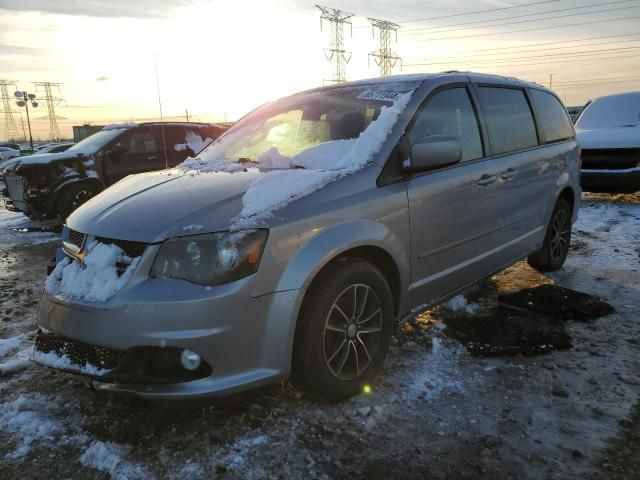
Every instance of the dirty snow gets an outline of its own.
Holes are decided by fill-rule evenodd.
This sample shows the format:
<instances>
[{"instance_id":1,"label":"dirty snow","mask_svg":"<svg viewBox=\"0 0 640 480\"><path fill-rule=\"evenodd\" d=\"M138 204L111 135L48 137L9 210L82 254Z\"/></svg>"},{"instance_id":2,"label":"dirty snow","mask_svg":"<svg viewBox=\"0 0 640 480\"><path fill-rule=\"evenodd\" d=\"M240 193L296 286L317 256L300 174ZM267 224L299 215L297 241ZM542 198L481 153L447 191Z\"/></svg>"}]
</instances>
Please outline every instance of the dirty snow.
<instances>
[{"instance_id":1,"label":"dirty snow","mask_svg":"<svg viewBox=\"0 0 640 480\"><path fill-rule=\"evenodd\" d=\"M4 246L27 244L36 244L50 242L58 239L57 235L48 229L46 225L31 220L20 212L14 212L7 210L2 206L0 206L0 244Z\"/></svg>"},{"instance_id":2,"label":"dirty snow","mask_svg":"<svg viewBox=\"0 0 640 480\"><path fill-rule=\"evenodd\" d=\"M35 362L42 365L63 370L68 370L92 376L97 376L104 375L110 371L107 369L102 369L93 365L88 362L84 365L80 365L73 362L69 356L65 354L61 356L54 352L45 353L32 348L33 355L32 357Z\"/></svg>"},{"instance_id":3,"label":"dirty snow","mask_svg":"<svg viewBox=\"0 0 640 480\"><path fill-rule=\"evenodd\" d=\"M472 303L468 303L468 302L464 295L457 295L451 299L447 302L443 304L443 307L448 309L454 312L463 312L472 315L476 313L480 306Z\"/></svg>"},{"instance_id":4,"label":"dirty snow","mask_svg":"<svg viewBox=\"0 0 640 480\"><path fill-rule=\"evenodd\" d=\"M122 458L128 454L129 448L111 442L93 441L80 457L81 464L109 474L112 479L117 480L151 479L156 477L148 472L140 465L129 463Z\"/></svg>"},{"instance_id":5,"label":"dirty snow","mask_svg":"<svg viewBox=\"0 0 640 480\"><path fill-rule=\"evenodd\" d=\"M125 256L123 250L114 244L107 245L93 240L86 248L87 254L83 264L66 258L59 262L45 283L45 290L48 294L58 296L70 300L77 300L89 302L105 302L111 298L126 284L133 274L139 262L140 257L133 259ZM123 274L118 276L116 262L125 262L130 264Z\"/></svg>"},{"instance_id":6,"label":"dirty snow","mask_svg":"<svg viewBox=\"0 0 640 480\"><path fill-rule=\"evenodd\" d=\"M29 346L19 351L16 355L12 357L8 360L0 363L0 377L9 375L17 373L26 369L30 366L30 358L33 351L33 346Z\"/></svg>"}]
</instances>

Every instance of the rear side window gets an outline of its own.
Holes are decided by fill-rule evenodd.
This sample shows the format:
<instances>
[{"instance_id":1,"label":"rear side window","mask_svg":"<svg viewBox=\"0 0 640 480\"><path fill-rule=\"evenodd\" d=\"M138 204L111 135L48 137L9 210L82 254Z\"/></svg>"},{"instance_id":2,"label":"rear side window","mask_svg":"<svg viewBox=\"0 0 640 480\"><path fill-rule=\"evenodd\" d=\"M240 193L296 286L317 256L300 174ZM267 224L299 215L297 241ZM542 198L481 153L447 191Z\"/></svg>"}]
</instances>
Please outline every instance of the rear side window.
<instances>
[{"instance_id":1,"label":"rear side window","mask_svg":"<svg viewBox=\"0 0 640 480\"><path fill-rule=\"evenodd\" d=\"M539 122L545 142L553 142L573 138L574 133L571 122L565 109L556 97L549 93L538 90L531 90L531 98L539 118Z\"/></svg>"},{"instance_id":2,"label":"rear side window","mask_svg":"<svg viewBox=\"0 0 640 480\"><path fill-rule=\"evenodd\" d=\"M479 87L479 97L487 124L487 128L491 139L493 154L500 154L520 150L538 145L537 136L533 116L523 90L507 88L485 87Z\"/></svg>"},{"instance_id":3,"label":"rear side window","mask_svg":"<svg viewBox=\"0 0 640 480\"><path fill-rule=\"evenodd\" d=\"M408 133L411 144L421 137L429 135L444 135L458 137L462 148L462 161L475 159L483 157L483 151L481 139L475 112L468 94L466 88L452 88L435 94L420 110L416 115L413 124Z\"/></svg>"}]
</instances>

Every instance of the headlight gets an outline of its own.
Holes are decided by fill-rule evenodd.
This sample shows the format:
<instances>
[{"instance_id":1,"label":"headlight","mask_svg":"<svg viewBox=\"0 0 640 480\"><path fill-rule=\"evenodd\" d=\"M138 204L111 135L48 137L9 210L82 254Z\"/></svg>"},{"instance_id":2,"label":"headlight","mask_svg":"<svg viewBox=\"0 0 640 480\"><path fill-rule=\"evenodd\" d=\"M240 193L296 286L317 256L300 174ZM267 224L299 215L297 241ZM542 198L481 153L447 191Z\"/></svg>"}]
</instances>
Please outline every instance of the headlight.
<instances>
[{"instance_id":1,"label":"headlight","mask_svg":"<svg viewBox=\"0 0 640 480\"><path fill-rule=\"evenodd\" d=\"M247 233L243 232L207 234L181 237L168 240L163 243L154 261L151 271L151 277L181 279L201 285L215 285L230 282L251 275L257 271L268 236L268 230L256 230Z\"/></svg>"}]
</instances>

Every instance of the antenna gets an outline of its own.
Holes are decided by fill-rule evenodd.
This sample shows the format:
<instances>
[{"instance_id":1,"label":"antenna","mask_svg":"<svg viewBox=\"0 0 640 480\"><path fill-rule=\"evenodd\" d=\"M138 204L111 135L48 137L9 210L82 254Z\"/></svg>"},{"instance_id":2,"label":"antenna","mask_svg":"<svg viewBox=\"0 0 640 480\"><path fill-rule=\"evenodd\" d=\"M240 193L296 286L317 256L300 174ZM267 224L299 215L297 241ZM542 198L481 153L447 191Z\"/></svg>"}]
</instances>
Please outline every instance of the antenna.
<instances>
[{"instance_id":1,"label":"antenna","mask_svg":"<svg viewBox=\"0 0 640 480\"><path fill-rule=\"evenodd\" d=\"M339 83L346 81L346 64L351 60L351 52L346 52L344 48L344 25L348 24L352 26L350 18L354 16L354 14L336 9L317 5L316 6L322 13L320 19L321 32L322 30L322 19L329 21L331 25L330 48L324 50L326 59L334 62L333 69L333 78L328 81Z\"/></svg>"},{"instance_id":2,"label":"antenna","mask_svg":"<svg viewBox=\"0 0 640 480\"><path fill-rule=\"evenodd\" d=\"M397 42L397 31L400 27L400 25L384 20L368 18L372 26L374 38L375 38L375 29L379 29L380 44L380 48L369 54L369 58L373 57L377 65L379 66L380 76L390 76L393 68L399 60L402 67L402 59L390 48L391 40L391 32L395 32Z\"/></svg>"},{"instance_id":3,"label":"antenna","mask_svg":"<svg viewBox=\"0 0 640 480\"><path fill-rule=\"evenodd\" d=\"M161 128L163 143L163 150L165 162L165 168L168 168L167 149L163 116L162 104L161 99L159 79L156 54L154 52L154 63L157 92L159 108L161 124Z\"/></svg>"}]
</instances>

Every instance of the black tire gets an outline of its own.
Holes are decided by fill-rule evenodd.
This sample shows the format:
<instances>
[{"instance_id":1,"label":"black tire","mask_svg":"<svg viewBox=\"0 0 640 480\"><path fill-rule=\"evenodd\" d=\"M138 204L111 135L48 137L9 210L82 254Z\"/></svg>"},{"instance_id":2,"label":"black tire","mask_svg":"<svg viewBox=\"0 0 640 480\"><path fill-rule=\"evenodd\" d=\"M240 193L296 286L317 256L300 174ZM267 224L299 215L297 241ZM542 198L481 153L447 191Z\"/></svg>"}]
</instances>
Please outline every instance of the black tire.
<instances>
[{"instance_id":1,"label":"black tire","mask_svg":"<svg viewBox=\"0 0 640 480\"><path fill-rule=\"evenodd\" d=\"M392 294L388 282L378 269L366 261L357 259L338 260L319 274L306 293L299 316L295 334L291 380L294 385L307 394L327 401L340 401L359 393L371 382L381 368L387 353L392 335L394 314Z\"/></svg>"},{"instance_id":2,"label":"black tire","mask_svg":"<svg viewBox=\"0 0 640 480\"><path fill-rule=\"evenodd\" d=\"M556 271L562 267L568 254L571 238L571 219L572 213L570 205L564 198L560 198L556 203L548 225L543 245L541 249L533 254L528 258L528 264L535 269L542 272Z\"/></svg>"},{"instance_id":3,"label":"black tire","mask_svg":"<svg viewBox=\"0 0 640 480\"><path fill-rule=\"evenodd\" d=\"M80 183L76 184L73 184L65 188L60 195L58 202L58 212L61 220L64 222L71 213L80 206L98 193L96 188L92 185L87 183Z\"/></svg>"}]
</instances>

